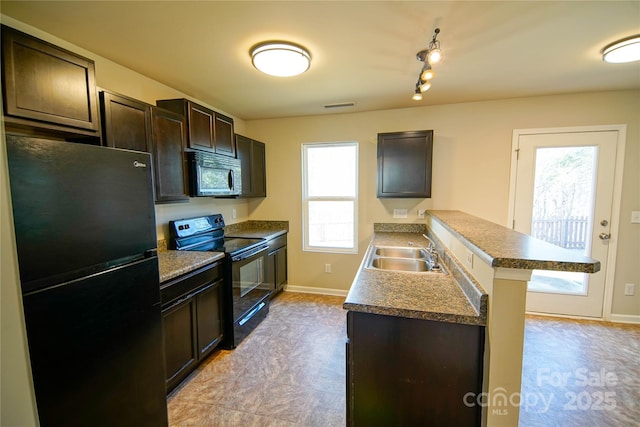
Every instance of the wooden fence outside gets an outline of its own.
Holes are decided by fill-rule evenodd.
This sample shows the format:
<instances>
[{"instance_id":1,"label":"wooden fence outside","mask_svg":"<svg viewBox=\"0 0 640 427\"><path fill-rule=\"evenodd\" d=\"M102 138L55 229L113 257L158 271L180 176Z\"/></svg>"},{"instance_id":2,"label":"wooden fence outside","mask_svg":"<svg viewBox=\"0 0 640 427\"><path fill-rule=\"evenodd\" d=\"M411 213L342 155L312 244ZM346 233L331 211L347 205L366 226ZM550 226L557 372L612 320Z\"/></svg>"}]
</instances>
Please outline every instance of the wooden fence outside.
<instances>
[{"instance_id":1,"label":"wooden fence outside","mask_svg":"<svg viewBox=\"0 0 640 427\"><path fill-rule=\"evenodd\" d=\"M567 249L585 249L588 233L588 228L589 224L588 217L569 217L565 218L543 219L532 219L532 231L531 235L534 237Z\"/></svg>"}]
</instances>

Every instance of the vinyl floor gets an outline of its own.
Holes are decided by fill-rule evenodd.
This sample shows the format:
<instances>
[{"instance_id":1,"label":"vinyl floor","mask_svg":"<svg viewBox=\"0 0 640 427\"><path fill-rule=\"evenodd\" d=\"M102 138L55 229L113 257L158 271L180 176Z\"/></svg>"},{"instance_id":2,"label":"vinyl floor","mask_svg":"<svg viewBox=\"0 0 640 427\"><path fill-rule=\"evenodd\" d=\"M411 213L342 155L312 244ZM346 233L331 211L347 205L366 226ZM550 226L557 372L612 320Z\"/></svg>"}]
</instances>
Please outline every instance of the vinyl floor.
<instances>
[{"instance_id":1,"label":"vinyl floor","mask_svg":"<svg viewBox=\"0 0 640 427\"><path fill-rule=\"evenodd\" d=\"M345 359L346 313L342 308L343 298L339 297L283 292L272 301L269 316L234 351L219 350L204 362L168 396L169 421L171 426L296 426L329 427L345 425ZM640 326L528 316L526 324L519 426L640 426Z\"/></svg>"}]
</instances>

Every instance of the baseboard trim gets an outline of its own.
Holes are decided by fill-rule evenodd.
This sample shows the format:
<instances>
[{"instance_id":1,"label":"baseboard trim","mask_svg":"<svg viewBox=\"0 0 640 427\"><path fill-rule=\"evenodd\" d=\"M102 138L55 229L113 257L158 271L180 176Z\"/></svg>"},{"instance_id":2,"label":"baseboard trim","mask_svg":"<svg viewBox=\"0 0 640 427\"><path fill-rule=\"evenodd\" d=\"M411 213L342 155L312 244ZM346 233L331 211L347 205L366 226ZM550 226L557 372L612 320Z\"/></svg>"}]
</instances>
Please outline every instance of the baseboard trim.
<instances>
[{"instance_id":1,"label":"baseboard trim","mask_svg":"<svg viewBox=\"0 0 640 427\"><path fill-rule=\"evenodd\" d=\"M527 311L526 314L536 316L563 319L586 320L600 322L624 323L635 324L640 324L640 315L633 315L611 314L609 319L590 317L581 316L563 315L550 313L546 313Z\"/></svg>"},{"instance_id":2,"label":"baseboard trim","mask_svg":"<svg viewBox=\"0 0 640 427\"><path fill-rule=\"evenodd\" d=\"M640 315L631 315L615 314L611 314L610 322L625 323L640 324Z\"/></svg>"},{"instance_id":3,"label":"baseboard trim","mask_svg":"<svg viewBox=\"0 0 640 427\"><path fill-rule=\"evenodd\" d=\"M334 289L314 287L285 285L284 290L288 292L292 292L325 295L346 297L348 293L348 290Z\"/></svg>"}]
</instances>

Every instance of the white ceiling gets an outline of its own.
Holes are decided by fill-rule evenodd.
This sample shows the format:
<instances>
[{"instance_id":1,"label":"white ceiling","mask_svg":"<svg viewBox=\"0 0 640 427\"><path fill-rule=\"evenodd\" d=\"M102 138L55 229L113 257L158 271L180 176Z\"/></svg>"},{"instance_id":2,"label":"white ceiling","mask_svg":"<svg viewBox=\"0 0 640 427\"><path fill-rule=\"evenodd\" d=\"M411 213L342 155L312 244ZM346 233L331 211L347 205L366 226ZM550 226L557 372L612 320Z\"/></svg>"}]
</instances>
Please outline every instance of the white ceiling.
<instances>
[{"instance_id":1,"label":"white ceiling","mask_svg":"<svg viewBox=\"0 0 640 427\"><path fill-rule=\"evenodd\" d=\"M305 1L287 2L265 1L69 1L1 1L0 12L116 62L242 119L253 119L399 108L541 95L640 88L640 62L628 64L606 64L601 60L600 49L617 39L640 33L640 1L463 1ZM273 39L293 41L308 48L312 56L311 69L303 75L286 79L263 75L252 67L248 51L256 43ZM445 61L436 66L432 89L426 92L422 101L411 100L421 63L416 60L416 53L426 47L436 27L442 29L439 37ZM323 105L355 101L355 107L327 110Z\"/></svg>"}]
</instances>

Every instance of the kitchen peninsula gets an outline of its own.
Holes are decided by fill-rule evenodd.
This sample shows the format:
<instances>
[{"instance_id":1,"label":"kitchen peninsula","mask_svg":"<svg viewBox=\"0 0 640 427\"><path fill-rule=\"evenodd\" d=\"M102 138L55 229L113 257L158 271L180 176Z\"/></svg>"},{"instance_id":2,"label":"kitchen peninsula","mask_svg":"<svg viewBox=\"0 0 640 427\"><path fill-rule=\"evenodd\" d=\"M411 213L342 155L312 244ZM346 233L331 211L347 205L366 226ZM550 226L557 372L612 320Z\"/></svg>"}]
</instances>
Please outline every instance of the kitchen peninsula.
<instances>
[{"instance_id":1,"label":"kitchen peninsula","mask_svg":"<svg viewBox=\"0 0 640 427\"><path fill-rule=\"evenodd\" d=\"M416 372L409 369L393 371L396 383L408 384L398 390L433 390L425 378L440 383L437 393L425 393L418 399L409 394L395 400L433 406L454 413L469 407L474 425L509 426L518 425L527 283L534 269L596 273L600 268L599 262L459 211L436 211L427 212L426 224L397 224L395 229L376 224L371 244L401 245L410 236L414 244L426 246L425 233L435 244L437 252L448 271L450 278L433 273L418 276L412 273L367 270L363 261L344 305L352 319L360 317L360 322L348 321L348 390L371 395L372 391L365 388L380 385L374 381L359 389L357 383L363 371L358 365L376 357L375 350L370 357L357 356L359 342L370 345L367 337L378 335L377 343L386 335L394 337L394 343L412 344L411 352L421 356L418 360L431 359L434 376L410 378ZM456 364L464 373L458 378L438 376L440 370L447 369L449 364ZM359 403L352 392L348 397L348 419L359 413L353 409ZM385 324L380 322L383 317L401 323L385 330ZM481 378L475 378L474 359L476 352L480 359L475 367ZM412 335L400 327L423 329ZM381 417L392 408L382 408ZM468 387L479 380L482 386ZM433 342L426 342L418 337L427 337ZM468 386L466 394L458 392Z\"/></svg>"}]
</instances>

